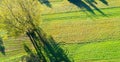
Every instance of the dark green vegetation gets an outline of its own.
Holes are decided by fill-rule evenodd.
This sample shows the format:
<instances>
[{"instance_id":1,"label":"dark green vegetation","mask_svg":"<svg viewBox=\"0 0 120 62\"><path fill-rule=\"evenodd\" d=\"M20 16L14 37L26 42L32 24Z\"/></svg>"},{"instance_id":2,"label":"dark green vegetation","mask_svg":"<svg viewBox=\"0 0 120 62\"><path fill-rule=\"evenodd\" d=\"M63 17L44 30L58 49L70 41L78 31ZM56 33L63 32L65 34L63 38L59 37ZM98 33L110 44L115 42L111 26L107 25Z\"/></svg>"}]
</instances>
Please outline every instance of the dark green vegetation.
<instances>
[{"instance_id":1,"label":"dark green vegetation","mask_svg":"<svg viewBox=\"0 0 120 62\"><path fill-rule=\"evenodd\" d=\"M5 49L2 38L0 38L0 51L4 56L5 54Z\"/></svg>"},{"instance_id":2,"label":"dark green vegetation","mask_svg":"<svg viewBox=\"0 0 120 62\"><path fill-rule=\"evenodd\" d=\"M85 11L85 12L75 7L76 6L72 4L65 0L62 1L54 2L51 3L53 8L52 9L44 7L46 8L44 9L48 11L44 11L42 15L43 22L42 23L42 29L49 34L50 34L54 37L56 41L60 42L64 42L67 44L61 44L61 46L68 54L69 58L74 60L76 62L119 62L120 60L120 21L120 4L119 6L120 1L118 0L113 0L115 1L109 0L107 0L109 4L108 6L104 5L102 2L98 2L100 3L96 6L106 15L102 15L101 13L94 9L95 14L91 14L89 11ZM13 62L17 62L19 61L21 56L26 55L26 53L24 50L23 46L23 42L19 42L22 41L23 41L30 46L32 46L29 41L26 41L27 39L23 40L12 41L10 40L4 41L4 43L6 51L6 56L2 56L4 55L0 54L0 61ZM20 47L16 46L19 45L20 45ZM17 50L14 50L15 49ZM9 51L10 50L12 51ZM67 50L69 51L66 51ZM19 53L21 54L18 54ZM6 59L7 58L9 59Z\"/></svg>"}]
</instances>

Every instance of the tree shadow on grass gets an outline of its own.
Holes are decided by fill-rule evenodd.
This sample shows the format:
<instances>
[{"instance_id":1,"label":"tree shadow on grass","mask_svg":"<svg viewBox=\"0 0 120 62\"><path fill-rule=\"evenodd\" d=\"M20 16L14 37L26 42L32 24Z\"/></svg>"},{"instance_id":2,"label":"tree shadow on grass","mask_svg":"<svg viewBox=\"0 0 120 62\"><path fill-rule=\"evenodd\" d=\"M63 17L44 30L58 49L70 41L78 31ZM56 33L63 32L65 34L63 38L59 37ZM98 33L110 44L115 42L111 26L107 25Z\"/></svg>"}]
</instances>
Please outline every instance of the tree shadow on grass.
<instances>
[{"instance_id":1,"label":"tree shadow on grass","mask_svg":"<svg viewBox=\"0 0 120 62\"><path fill-rule=\"evenodd\" d=\"M40 60L37 54L33 53L33 52L26 44L22 45L24 46L24 50L26 51L27 55L22 56L21 59L22 62L40 62Z\"/></svg>"},{"instance_id":2,"label":"tree shadow on grass","mask_svg":"<svg viewBox=\"0 0 120 62\"><path fill-rule=\"evenodd\" d=\"M109 5L107 1L105 0L99 0L106 5Z\"/></svg>"},{"instance_id":3,"label":"tree shadow on grass","mask_svg":"<svg viewBox=\"0 0 120 62\"><path fill-rule=\"evenodd\" d=\"M38 62L71 62L71 61L68 57L66 52L62 49L58 43L56 43L56 42L51 36L47 36L43 31L42 29L34 29L33 31L29 31L27 34L29 37L35 49L37 54L32 53L32 52L25 44L24 47L25 51L28 53L28 57L27 55L25 60L28 62L33 62L35 61L33 60L32 59L33 56L33 59L36 59L37 58L36 62L38 59ZM29 58L29 61L28 60Z\"/></svg>"},{"instance_id":4,"label":"tree shadow on grass","mask_svg":"<svg viewBox=\"0 0 120 62\"><path fill-rule=\"evenodd\" d=\"M45 4L46 6L51 8L52 6L50 2L48 1L50 0L40 0L38 1L42 4Z\"/></svg>"},{"instance_id":5,"label":"tree shadow on grass","mask_svg":"<svg viewBox=\"0 0 120 62\"><path fill-rule=\"evenodd\" d=\"M4 56L5 54L5 49L2 38L0 36L0 51Z\"/></svg>"},{"instance_id":6,"label":"tree shadow on grass","mask_svg":"<svg viewBox=\"0 0 120 62\"><path fill-rule=\"evenodd\" d=\"M93 14L95 14L91 7L81 0L68 0L69 2L75 5L83 10L86 10Z\"/></svg>"},{"instance_id":7,"label":"tree shadow on grass","mask_svg":"<svg viewBox=\"0 0 120 62\"><path fill-rule=\"evenodd\" d=\"M81 0L68 0L69 2L77 6L78 7L82 9L80 10L86 10L91 13L94 14L96 13L93 11L94 8L96 10L103 15L105 15L104 12L103 12L96 6L97 4L98 3L94 0L83 0L85 1ZM108 5L108 2L105 0L100 0L101 2L107 5ZM92 8L93 8L93 9L92 9Z\"/></svg>"},{"instance_id":8,"label":"tree shadow on grass","mask_svg":"<svg viewBox=\"0 0 120 62\"><path fill-rule=\"evenodd\" d=\"M58 43L56 43L56 41L52 38L54 37L50 36L49 37L47 40L50 42L46 43L46 47L44 48L45 50L48 54L46 55L50 58L50 62L63 62L61 61L66 62L71 62L69 58L67 57L67 53L62 49Z\"/></svg>"}]
</instances>

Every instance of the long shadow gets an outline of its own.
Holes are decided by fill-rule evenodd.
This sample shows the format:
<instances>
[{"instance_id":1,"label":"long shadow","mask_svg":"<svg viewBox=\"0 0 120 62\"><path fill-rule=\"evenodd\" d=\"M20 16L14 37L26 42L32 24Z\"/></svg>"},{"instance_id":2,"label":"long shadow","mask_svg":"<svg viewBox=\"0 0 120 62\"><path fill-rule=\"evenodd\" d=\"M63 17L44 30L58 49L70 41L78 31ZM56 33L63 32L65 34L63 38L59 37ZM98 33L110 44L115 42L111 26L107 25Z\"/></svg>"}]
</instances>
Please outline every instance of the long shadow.
<instances>
[{"instance_id":1,"label":"long shadow","mask_svg":"<svg viewBox=\"0 0 120 62\"><path fill-rule=\"evenodd\" d=\"M46 35L43 31L42 29L38 28L37 28L32 31L27 32L27 34L29 37L35 49L37 54L36 54L39 59L37 59L41 62L71 62L71 61L68 57L66 52L60 47L58 43L56 43L56 42L50 35L49 37L47 36ZM30 52L32 51L28 48L29 47L24 46L25 51L30 54L29 55L29 56L34 54ZM30 61L32 62L32 60Z\"/></svg>"},{"instance_id":2,"label":"long shadow","mask_svg":"<svg viewBox=\"0 0 120 62\"><path fill-rule=\"evenodd\" d=\"M5 54L5 49L2 38L0 36L0 51L4 56Z\"/></svg>"},{"instance_id":3,"label":"long shadow","mask_svg":"<svg viewBox=\"0 0 120 62\"><path fill-rule=\"evenodd\" d=\"M60 46L57 42L56 44L56 41L52 38L54 37L49 36L49 38L47 40L50 42L46 43L46 46L44 47L45 51L49 53L49 54L46 55L50 58L50 62L63 62L61 61L66 62L71 62L69 58L68 58L66 53L65 52Z\"/></svg>"},{"instance_id":4,"label":"long shadow","mask_svg":"<svg viewBox=\"0 0 120 62\"><path fill-rule=\"evenodd\" d=\"M49 0L40 0L38 1L42 4L45 4L46 6L51 8L52 6Z\"/></svg>"},{"instance_id":5,"label":"long shadow","mask_svg":"<svg viewBox=\"0 0 120 62\"><path fill-rule=\"evenodd\" d=\"M105 0L99 0L106 5L109 5L107 1Z\"/></svg>"},{"instance_id":6,"label":"long shadow","mask_svg":"<svg viewBox=\"0 0 120 62\"><path fill-rule=\"evenodd\" d=\"M95 5L98 4L95 0L83 0L85 1L81 0L68 0L69 2L75 5L83 10L84 10L84 9L93 14L95 14L95 13L91 7L92 7L96 10L103 15L105 15L104 12L103 12ZM101 2L107 5L108 5L108 2L105 0L100 0Z\"/></svg>"},{"instance_id":7,"label":"long shadow","mask_svg":"<svg viewBox=\"0 0 120 62\"><path fill-rule=\"evenodd\" d=\"M98 8L97 7L95 4L92 4L96 1L94 0L90 1L92 0L85 0L86 2L96 10L103 15L106 15Z\"/></svg>"},{"instance_id":8,"label":"long shadow","mask_svg":"<svg viewBox=\"0 0 120 62\"><path fill-rule=\"evenodd\" d=\"M93 14L95 14L91 7L81 0L68 0L69 2L75 5L83 10L85 9L86 10Z\"/></svg>"}]
</instances>

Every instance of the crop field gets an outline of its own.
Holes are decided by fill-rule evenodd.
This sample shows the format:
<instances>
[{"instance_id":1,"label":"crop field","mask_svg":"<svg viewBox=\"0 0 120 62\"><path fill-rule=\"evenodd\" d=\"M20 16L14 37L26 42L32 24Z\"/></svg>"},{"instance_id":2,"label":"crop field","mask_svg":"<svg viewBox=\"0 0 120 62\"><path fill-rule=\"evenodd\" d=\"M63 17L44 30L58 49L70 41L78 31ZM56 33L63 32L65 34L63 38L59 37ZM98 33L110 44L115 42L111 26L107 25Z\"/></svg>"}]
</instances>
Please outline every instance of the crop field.
<instances>
[{"instance_id":1,"label":"crop field","mask_svg":"<svg viewBox=\"0 0 120 62\"><path fill-rule=\"evenodd\" d=\"M93 8L93 12L94 10L95 14L93 14L86 10L83 10L74 5L70 3L66 0L57 0L59 1L54 0L50 0L52 5L52 8L47 8L49 7L44 6L44 10L42 13L42 22L40 26L48 35L52 35L54 38L56 42L60 42L61 47L67 52L69 58L73 60L75 62L120 62L120 4L120 0L107 0L109 4L107 6L97 0L98 3L100 3L96 6L105 14L102 14L98 11ZM32 45L28 39L22 37L18 39L11 38L10 40L5 40L4 43L6 51L6 55L2 55L0 52L0 62L18 62L21 60L21 56L26 55L26 53L23 48L23 43L29 44L27 45L31 47L32 47ZM45 11L46 10L48 11Z\"/></svg>"}]
</instances>

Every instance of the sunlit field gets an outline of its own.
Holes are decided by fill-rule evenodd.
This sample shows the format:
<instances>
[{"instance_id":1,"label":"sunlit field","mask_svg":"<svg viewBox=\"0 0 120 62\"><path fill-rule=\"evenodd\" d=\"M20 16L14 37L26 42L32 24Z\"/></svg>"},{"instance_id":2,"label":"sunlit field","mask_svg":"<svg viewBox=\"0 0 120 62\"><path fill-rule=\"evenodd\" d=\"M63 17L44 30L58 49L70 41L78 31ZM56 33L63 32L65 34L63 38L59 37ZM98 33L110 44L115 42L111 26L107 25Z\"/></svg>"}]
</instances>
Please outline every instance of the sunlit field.
<instances>
[{"instance_id":1,"label":"sunlit field","mask_svg":"<svg viewBox=\"0 0 120 62\"><path fill-rule=\"evenodd\" d=\"M42 18L42 22L40 26L47 34L53 36L56 42L58 42L63 49L67 52L69 58L73 60L75 62L120 62L120 0L107 0L109 4L110 5L105 5L97 0L98 3L97 6L104 14L104 15L100 13L96 10L93 8L92 8L95 13L96 14L92 14L88 11L84 11L80 8L79 8L74 5L70 3L66 0L57 0L59 1L54 0L50 0L52 5L52 8L49 8L44 5L42 6L44 7L41 18ZM31 43L28 38L24 37L22 37L15 39L16 38L11 38L7 40L4 40L4 42L6 54L5 56L0 53L0 62L18 62L20 61L22 56L25 55L26 55L26 53L22 47L25 42L26 44L27 42L28 46L33 47ZM33 50L34 52L34 49Z\"/></svg>"},{"instance_id":2,"label":"sunlit field","mask_svg":"<svg viewBox=\"0 0 120 62\"><path fill-rule=\"evenodd\" d=\"M96 15L87 15L83 12L74 12L66 13L52 14L44 15L43 17L43 21L44 19L42 26L44 30L50 34L52 34L52 36L54 36L57 41L61 42L65 42L69 43L74 42L72 43L77 42L86 42L97 41L101 41L111 39L119 39L120 34L118 33L120 33L120 29L119 24L120 26L119 22L120 23L119 19L120 15L119 10L120 12L120 8L119 7L117 8L107 9L103 9L103 10L106 14L106 16L102 15L101 16L98 12Z\"/></svg>"}]
</instances>

